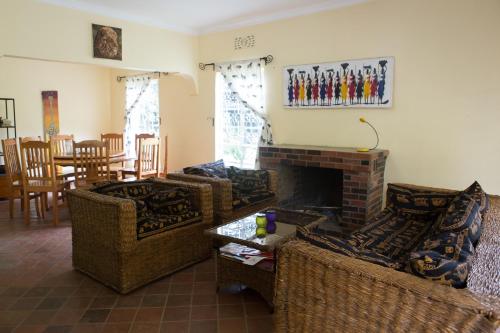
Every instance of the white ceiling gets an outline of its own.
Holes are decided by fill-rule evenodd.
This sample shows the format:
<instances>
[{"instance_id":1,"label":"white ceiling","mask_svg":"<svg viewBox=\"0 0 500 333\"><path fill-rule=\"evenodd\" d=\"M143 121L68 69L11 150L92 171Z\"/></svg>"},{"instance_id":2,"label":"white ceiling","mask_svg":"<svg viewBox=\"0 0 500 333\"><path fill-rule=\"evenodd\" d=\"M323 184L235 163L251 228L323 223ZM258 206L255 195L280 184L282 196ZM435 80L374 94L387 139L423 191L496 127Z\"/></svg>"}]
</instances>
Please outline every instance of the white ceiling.
<instances>
[{"instance_id":1,"label":"white ceiling","mask_svg":"<svg viewBox=\"0 0 500 333\"><path fill-rule=\"evenodd\" d=\"M304 15L350 5L367 1L368 0L39 0L39 1L122 19L193 34L202 34L211 32L228 30L296 16Z\"/></svg>"}]
</instances>

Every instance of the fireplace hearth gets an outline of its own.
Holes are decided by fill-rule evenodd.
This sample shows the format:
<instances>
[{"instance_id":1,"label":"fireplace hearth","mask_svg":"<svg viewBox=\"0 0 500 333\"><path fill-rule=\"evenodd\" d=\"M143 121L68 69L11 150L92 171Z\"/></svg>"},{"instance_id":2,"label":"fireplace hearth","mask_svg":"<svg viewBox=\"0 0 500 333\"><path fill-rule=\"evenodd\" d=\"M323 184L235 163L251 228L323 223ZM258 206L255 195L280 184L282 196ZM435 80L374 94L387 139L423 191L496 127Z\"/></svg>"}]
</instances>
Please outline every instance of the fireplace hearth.
<instances>
[{"instance_id":1,"label":"fireplace hearth","mask_svg":"<svg viewBox=\"0 0 500 333\"><path fill-rule=\"evenodd\" d=\"M374 150L365 153L359 152L352 148L344 148L289 145L274 145L259 147L259 161L262 169L276 169L279 173L280 181L279 204L284 207L295 209L307 209L311 207L336 211L341 211L343 221L360 226L380 212L382 205L385 163L389 152L385 150Z\"/></svg>"}]
</instances>

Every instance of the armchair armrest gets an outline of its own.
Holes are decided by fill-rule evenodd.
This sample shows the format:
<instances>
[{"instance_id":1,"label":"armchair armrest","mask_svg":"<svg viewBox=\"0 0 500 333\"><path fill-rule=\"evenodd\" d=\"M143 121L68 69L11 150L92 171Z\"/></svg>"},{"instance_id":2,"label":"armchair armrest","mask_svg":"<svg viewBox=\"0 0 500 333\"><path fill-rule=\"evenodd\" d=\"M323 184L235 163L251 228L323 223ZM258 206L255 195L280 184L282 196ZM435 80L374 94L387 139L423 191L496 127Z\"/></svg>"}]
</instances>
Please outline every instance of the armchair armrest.
<instances>
[{"instance_id":1,"label":"armchair armrest","mask_svg":"<svg viewBox=\"0 0 500 333\"><path fill-rule=\"evenodd\" d=\"M133 250L137 243L136 222L136 209L135 204L132 200L112 197L84 190L76 189L67 192L68 205L72 222L73 242L92 241L108 247L112 250L119 252L127 252Z\"/></svg>"},{"instance_id":2,"label":"armchair armrest","mask_svg":"<svg viewBox=\"0 0 500 333\"><path fill-rule=\"evenodd\" d=\"M192 175L180 173L170 173L167 175L167 179L176 180L181 181L187 183L195 183L208 184L212 187L213 203L213 208L214 212L218 215L225 216L230 215L232 211L232 203L233 199L232 196L232 184L229 179L205 177L196 175Z\"/></svg>"},{"instance_id":3,"label":"armchair armrest","mask_svg":"<svg viewBox=\"0 0 500 333\"><path fill-rule=\"evenodd\" d=\"M295 331L393 331L427 331L494 332L500 325L500 310L486 298L475 295L465 289L457 289L411 275L321 249L306 242L295 240L286 244L281 250L278 257L277 282L275 303L278 332Z\"/></svg>"}]
</instances>

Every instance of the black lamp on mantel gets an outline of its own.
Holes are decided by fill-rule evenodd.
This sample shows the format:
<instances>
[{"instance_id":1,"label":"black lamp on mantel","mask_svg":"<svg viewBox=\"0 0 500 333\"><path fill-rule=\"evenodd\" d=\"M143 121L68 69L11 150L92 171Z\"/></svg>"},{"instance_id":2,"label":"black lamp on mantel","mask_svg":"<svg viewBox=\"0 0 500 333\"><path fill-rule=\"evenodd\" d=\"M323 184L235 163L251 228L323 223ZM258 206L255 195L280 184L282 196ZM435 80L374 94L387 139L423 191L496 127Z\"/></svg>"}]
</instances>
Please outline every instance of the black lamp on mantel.
<instances>
[{"instance_id":1,"label":"black lamp on mantel","mask_svg":"<svg viewBox=\"0 0 500 333\"><path fill-rule=\"evenodd\" d=\"M361 123L365 123L366 124L372 128L376 136L377 141L374 147L372 148L357 148L357 151L360 152L368 152L377 148L379 143L379 136L377 131L372 124L369 123L364 117L360 117L359 120Z\"/></svg>"}]
</instances>

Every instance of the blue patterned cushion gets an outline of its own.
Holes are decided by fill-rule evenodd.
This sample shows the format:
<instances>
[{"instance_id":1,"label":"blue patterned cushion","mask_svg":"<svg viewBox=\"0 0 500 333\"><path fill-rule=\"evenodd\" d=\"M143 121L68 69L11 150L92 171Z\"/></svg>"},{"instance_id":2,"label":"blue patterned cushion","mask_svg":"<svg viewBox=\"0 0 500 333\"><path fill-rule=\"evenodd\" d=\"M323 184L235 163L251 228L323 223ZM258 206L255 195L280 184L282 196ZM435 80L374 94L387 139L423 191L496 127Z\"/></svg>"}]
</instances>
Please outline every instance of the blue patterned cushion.
<instances>
[{"instance_id":1,"label":"blue patterned cushion","mask_svg":"<svg viewBox=\"0 0 500 333\"><path fill-rule=\"evenodd\" d=\"M338 237L306 231L306 229L299 227L297 229L297 237L314 245L331 251L373 263L387 267L397 269L399 269L403 266L398 262L388 257L373 251L369 248L357 247L348 241Z\"/></svg>"},{"instance_id":2,"label":"blue patterned cushion","mask_svg":"<svg viewBox=\"0 0 500 333\"><path fill-rule=\"evenodd\" d=\"M137 239L141 240L147 237L162 233L168 230L200 222L202 221L202 217L200 211L187 211L181 214L172 215L164 214L155 214L150 212L145 216L137 221Z\"/></svg>"},{"instance_id":3,"label":"blue patterned cushion","mask_svg":"<svg viewBox=\"0 0 500 333\"><path fill-rule=\"evenodd\" d=\"M183 171L185 174L189 174L207 177L216 178L228 178L227 172L223 161L222 159L217 161L209 163L188 167L184 168Z\"/></svg>"},{"instance_id":4,"label":"blue patterned cushion","mask_svg":"<svg viewBox=\"0 0 500 333\"><path fill-rule=\"evenodd\" d=\"M446 209L457 193L442 193L429 190L393 184L388 184L387 195L387 206L393 209L399 213L417 215L438 215Z\"/></svg>"},{"instance_id":5,"label":"blue patterned cushion","mask_svg":"<svg viewBox=\"0 0 500 333\"><path fill-rule=\"evenodd\" d=\"M480 211L483 216L488 210L489 208L489 199L488 195L484 192L480 185L476 180L472 185L470 185L465 191L464 189L464 193L470 195L475 201L479 206Z\"/></svg>"},{"instance_id":6,"label":"blue patterned cushion","mask_svg":"<svg viewBox=\"0 0 500 333\"><path fill-rule=\"evenodd\" d=\"M178 214L183 213L191 209L191 202L189 199L190 194L189 190L185 188L178 187L159 191L155 191L148 196L145 200L146 204L149 209L155 213L170 214Z\"/></svg>"},{"instance_id":7,"label":"blue patterned cushion","mask_svg":"<svg viewBox=\"0 0 500 333\"><path fill-rule=\"evenodd\" d=\"M267 191L269 186L269 175L268 171L264 170L254 170L242 169L232 166L227 169L228 178L232 181L233 187L238 187L238 190L246 194L256 191Z\"/></svg>"},{"instance_id":8,"label":"blue patterned cushion","mask_svg":"<svg viewBox=\"0 0 500 333\"><path fill-rule=\"evenodd\" d=\"M462 192L452 201L446 213L441 218L437 227L437 232L464 232L473 244L476 244L479 239L481 232L482 218L480 212L480 207L472 197L464 192Z\"/></svg>"}]
</instances>

